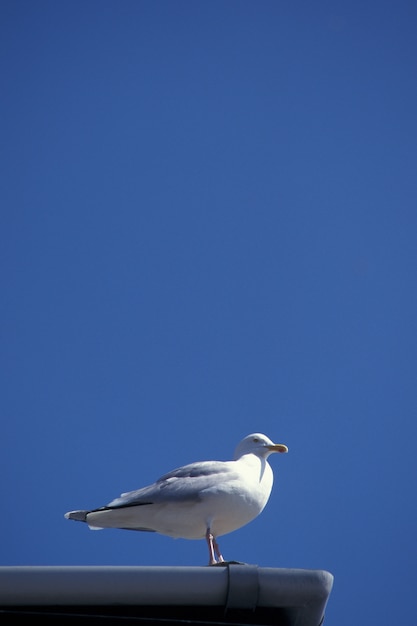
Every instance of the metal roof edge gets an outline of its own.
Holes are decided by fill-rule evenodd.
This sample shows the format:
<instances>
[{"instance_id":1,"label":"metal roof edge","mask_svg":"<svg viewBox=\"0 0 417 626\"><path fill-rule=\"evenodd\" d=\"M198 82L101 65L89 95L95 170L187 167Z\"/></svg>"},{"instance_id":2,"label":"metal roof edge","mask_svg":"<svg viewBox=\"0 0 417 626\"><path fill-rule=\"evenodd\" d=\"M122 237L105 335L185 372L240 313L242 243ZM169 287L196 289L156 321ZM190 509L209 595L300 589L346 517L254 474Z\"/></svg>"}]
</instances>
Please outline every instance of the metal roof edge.
<instances>
[{"instance_id":1,"label":"metal roof edge","mask_svg":"<svg viewBox=\"0 0 417 626\"><path fill-rule=\"evenodd\" d=\"M96 605L107 606L114 605L137 606L223 606L225 610L232 609L280 608L297 609L300 616L305 615L297 624L321 624L333 583L333 575L323 570L275 568L265 568L242 564L227 564L223 567L113 566L0 566L0 607L15 606L79 606Z\"/></svg>"}]
</instances>

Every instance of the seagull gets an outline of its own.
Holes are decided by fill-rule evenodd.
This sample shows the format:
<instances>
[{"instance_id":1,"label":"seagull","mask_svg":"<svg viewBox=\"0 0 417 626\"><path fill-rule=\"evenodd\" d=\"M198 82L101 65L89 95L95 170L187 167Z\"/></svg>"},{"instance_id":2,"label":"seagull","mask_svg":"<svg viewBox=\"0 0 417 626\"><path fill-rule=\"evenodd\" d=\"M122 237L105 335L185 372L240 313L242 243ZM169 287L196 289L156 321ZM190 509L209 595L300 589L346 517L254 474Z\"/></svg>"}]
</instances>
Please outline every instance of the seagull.
<instances>
[{"instance_id":1,"label":"seagull","mask_svg":"<svg viewBox=\"0 0 417 626\"><path fill-rule=\"evenodd\" d=\"M254 433L245 437L236 447L233 461L206 461L192 463L176 469L164 475L153 484L140 489L124 493L105 506L90 510L76 510L65 513L65 518L86 523L92 529L115 528L155 532L175 538L196 539L206 539L209 552L209 565L226 564L217 542L218 537L237 530L257 517L267 504L273 484L273 472L267 460L271 453L288 453L287 445L274 443L262 433Z\"/></svg>"}]
</instances>

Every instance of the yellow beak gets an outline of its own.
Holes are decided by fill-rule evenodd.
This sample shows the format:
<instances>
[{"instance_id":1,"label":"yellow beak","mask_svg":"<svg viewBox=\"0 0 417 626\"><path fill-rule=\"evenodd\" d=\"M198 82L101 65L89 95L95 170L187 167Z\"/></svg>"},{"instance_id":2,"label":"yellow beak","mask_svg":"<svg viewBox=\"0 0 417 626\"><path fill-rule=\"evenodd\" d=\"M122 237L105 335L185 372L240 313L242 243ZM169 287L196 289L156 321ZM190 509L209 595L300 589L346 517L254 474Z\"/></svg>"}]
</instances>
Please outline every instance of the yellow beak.
<instances>
[{"instance_id":1,"label":"yellow beak","mask_svg":"<svg viewBox=\"0 0 417 626\"><path fill-rule=\"evenodd\" d=\"M267 446L270 451L273 452L286 453L288 452L288 448L286 445L282 444L275 444Z\"/></svg>"}]
</instances>

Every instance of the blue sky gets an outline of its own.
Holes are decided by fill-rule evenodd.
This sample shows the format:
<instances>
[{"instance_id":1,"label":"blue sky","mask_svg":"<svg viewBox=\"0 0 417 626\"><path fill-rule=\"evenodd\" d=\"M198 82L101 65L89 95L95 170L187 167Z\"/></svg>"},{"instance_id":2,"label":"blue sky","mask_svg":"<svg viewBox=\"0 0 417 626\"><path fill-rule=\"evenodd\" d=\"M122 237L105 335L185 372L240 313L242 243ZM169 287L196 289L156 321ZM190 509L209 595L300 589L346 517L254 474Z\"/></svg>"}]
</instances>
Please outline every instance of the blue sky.
<instances>
[{"instance_id":1,"label":"blue sky","mask_svg":"<svg viewBox=\"0 0 417 626\"><path fill-rule=\"evenodd\" d=\"M1 564L203 565L208 560L204 543L115 530L96 532L64 519L65 510L102 506L122 492L144 486L174 467L196 460L230 458L239 439L257 430L290 447L289 455L271 457L276 480L270 501L258 520L219 541L225 557L269 567L325 568L336 576L325 623L346 626L354 619L364 624L410 623L414 608L416 490L416 381L417 71L416 8L413 2L149 1L3 1L0 6L2 161L0 244L1 266L2 469Z\"/></svg>"}]
</instances>

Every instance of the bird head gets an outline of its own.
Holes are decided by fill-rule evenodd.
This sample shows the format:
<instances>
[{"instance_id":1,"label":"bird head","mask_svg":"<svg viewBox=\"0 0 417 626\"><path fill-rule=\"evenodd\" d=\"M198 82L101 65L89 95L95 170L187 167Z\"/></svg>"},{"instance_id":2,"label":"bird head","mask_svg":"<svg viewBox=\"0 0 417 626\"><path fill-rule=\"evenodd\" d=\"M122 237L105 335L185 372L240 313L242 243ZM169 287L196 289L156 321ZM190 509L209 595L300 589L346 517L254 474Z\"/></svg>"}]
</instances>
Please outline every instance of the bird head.
<instances>
[{"instance_id":1,"label":"bird head","mask_svg":"<svg viewBox=\"0 0 417 626\"><path fill-rule=\"evenodd\" d=\"M289 452L287 446L283 444L274 444L266 435L259 433L254 433L247 436L240 442L236 448L234 458L236 460L247 454L253 454L266 459L271 454L276 452L283 453Z\"/></svg>"}]
</instances>

